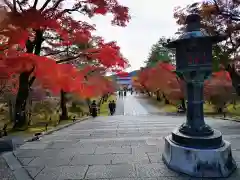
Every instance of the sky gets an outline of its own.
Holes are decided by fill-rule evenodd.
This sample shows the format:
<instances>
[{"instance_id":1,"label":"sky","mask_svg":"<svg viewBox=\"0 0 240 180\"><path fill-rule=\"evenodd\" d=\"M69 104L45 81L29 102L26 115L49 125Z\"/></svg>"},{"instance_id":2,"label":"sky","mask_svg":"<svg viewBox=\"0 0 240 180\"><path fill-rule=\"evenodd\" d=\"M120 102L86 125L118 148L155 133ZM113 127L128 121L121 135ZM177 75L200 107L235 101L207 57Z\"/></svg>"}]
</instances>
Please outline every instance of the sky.
<instances>
[{"instance_id":1,"label":"sky","mask_svg":"<svg viewBox=\"0 0 240 180\"><path fill-rule=\"evenodd\" d=\"M96 31L94 34L101 36L108 41L116 41L120 47L123 55L129 62L131 66L127 71L137 70L144 65L144 61L146 61L152 45L157 42L160 37L164 36L168 38L174 35L178 28L179 27L176 23L173 17L173 12L175 7L179 6L184 7L189 4L195 3L203 0L118 0L119 3L128 7L132 18L126 27L122 27L112 26L111 23L112 16L110 15L105 16L99 15L94 17L90 19L85 16L82 16L78 14L73 14L74 18L89 22L91 24L96 24ZM66 0L64 6L71 7L75 0ZM40 0L38 4L40 8L45 1Z\"/></svg>"},{"instance_id":2,"label":"sky","mask_svg":"<svg viewBox=\"0 0 240 180\"><path fill-rule=\"evenodd\" d=\"M158 39L162 36L170 37L173 36L179 26L175 22L173 15L173 11L176 6L184 7L184 6L198 1L200 0L118 0L120 4L122 4L129 7L130 13L132 18L126 27L122 28L112 26L110 22L112 17L110 16L96 16L90 21L95 24L97 29L96 34L102 36L108 41L117 41L117 44L120 46L122 54L127 58L131 66L127 71L137 70L144 65L144 61L147 60L148 55L150 51L151 46L158 41Z\"/></svg>"}]
</instances>

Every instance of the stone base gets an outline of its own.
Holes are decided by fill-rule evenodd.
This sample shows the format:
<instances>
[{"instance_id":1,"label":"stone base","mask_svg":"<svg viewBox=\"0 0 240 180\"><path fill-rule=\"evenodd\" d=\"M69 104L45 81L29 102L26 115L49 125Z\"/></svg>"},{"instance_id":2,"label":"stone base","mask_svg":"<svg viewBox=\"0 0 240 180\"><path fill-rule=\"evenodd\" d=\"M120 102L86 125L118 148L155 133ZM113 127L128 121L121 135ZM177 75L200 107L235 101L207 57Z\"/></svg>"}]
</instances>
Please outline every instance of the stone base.
<instances>
[{"instance_id":1,"label":"stone base","mask_svg":"<svg viewBox=\"0 0 240 180\"><path fill-rule=\"evenodd\" d=\"M228 177L236 168L236 163L232 157L231 147L229 142L225 141L223 146L219 148L215 149L201 149L191 148L180 146L176 144L171 140L172 136L170 135L165 138L165 149L163 155L163 160L168 167L173 170L179 172L195 177L210 177L208 178L215 177L219 178L222 177Z\"/></svg>"}]
</instances>

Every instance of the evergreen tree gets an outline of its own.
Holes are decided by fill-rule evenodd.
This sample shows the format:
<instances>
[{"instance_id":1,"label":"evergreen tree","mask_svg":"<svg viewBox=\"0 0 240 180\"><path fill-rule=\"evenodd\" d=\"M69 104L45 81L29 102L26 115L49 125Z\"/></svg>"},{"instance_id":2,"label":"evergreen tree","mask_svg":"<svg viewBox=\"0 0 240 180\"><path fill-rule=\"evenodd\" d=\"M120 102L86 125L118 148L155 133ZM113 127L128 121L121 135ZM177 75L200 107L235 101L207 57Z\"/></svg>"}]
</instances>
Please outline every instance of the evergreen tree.
<instances>
[{"instance_id":1,"label":"evergreen tree","mask_svg":"<svg viewBox=\"0 0 240 180\"><path fill-rule=\"evenodd\" d=\"M158 41L157 43L153 44L148 58L147 61L145 61L147 67L151 67L156 65L159 61L171 63L175 62L174 61L174 51L171 50L165 47L166 42L167 44L168 39L164 37L161 37Z\"/></svg>"}]
</instances>

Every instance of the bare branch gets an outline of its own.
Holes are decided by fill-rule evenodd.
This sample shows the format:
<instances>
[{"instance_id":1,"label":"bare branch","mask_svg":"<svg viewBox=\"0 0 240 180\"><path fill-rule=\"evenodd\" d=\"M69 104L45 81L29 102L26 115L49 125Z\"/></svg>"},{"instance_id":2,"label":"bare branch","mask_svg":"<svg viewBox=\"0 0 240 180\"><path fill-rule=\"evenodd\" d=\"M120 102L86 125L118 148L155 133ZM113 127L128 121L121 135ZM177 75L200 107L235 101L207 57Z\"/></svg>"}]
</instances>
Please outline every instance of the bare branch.
<instances>
[{"instance_id":1,"label":"bare branch","mask_svg":"<svg viewBox=\"0 0 240 180\"><path fill-rule=\"evenodd\" d=\"M52 0L46 0L42 7L41 7L40 11L43 11L51 1Z\"/></svg>"},{"instance_id":2,"label":"bare branch","mask_svg":"<svg viewBox=\"0 0 240 180\"><path fill-rule=\"evenodd\" d=\"M37 9L36 8L38 3L38 0L35 0L34 3L33 8Z\"/></svg>"},{"instance_id":3,"label":"bare branch","mask_svg":"<svg viewBox=\"0 0 240 180\"><path fill-rule=\"evenodd\" d=\"M50 56L57 55L61 53L65 52L65 50L61 51L53 52L46 54L43 55L45 56Z\"/></svg>"},{"instance_id":4,"label":"bare branch","mask_svg":"<svg viewBox=\"0 0 240 180\"><path fill-rule=\"evenodd\" d=\"M61 2L65 1L63 0L59 0L53 5L52 9L54 10L57 9Z\"/></svg>"},{"instance_id":5,"label":"bare branch","mask_svg":"<svg viewBox=\"0 0 240 180\"><path fill-rule=\"evenodd\" d=\"M230 12L229 13L227 12L223 12L225 11L221 10L217 2L217 0L214 0L214 3L216 7L218 13L223 16L230 18L230 20L236 21L240 21L240 17L237 17L237 15L234 15L234 14Z\"/></svg>"},{"instance_id":6,"label":"bare branch","mask_svg":"<svg viewBox=\"0 0 240 180\"><path fill-rule=\"evenodd\" d=\"M65 63L66 62L74 60L82 56L84 54L79 54L79 55L71 57L69 57L65 59L62 59L55 62L58 64Z\"/></svg>"},{"instance_id":7,"label":"bare branch","mask_svg":"<svg viewBox=\"0 0 240 180\"><path fill-rule=\"evenodd\" d=\"M16 1L21 11L25 11L24 10L22 7L21 3L17 0Z\"/></svg>"},{"instance_id":8,"label":"bare branch","mask_svg":"<svg viewBox=\"0 0 240 180\"><path fill-rule=\"evenodd\" d=\"M13 4L12 4L7 0L3 0L4 2L8 7L9 8L14 12L14 9Z\"/></svg>"},{"instance_id":9,"label":"bare branch","mask_svg":"<svg viewBox=\"0 0 240 180\"><path fill-rule=\"evenodd\" d=\"M14 11L17 11L16 4L16 0L13 0L13 7Z\"/></svg>"}]
</instances>

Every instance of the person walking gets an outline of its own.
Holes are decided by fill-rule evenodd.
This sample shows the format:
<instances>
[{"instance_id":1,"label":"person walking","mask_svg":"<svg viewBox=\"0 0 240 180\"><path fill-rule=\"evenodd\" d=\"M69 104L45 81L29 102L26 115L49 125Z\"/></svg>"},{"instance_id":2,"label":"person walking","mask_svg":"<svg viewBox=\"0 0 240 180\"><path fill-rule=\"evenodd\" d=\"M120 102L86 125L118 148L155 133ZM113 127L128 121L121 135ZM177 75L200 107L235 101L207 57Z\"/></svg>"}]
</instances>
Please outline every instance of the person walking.
<instances>
[{"instance_id":1,"label":"person walking","mask_svg":"<svg viewBox=\"0 0 240 180\"><path fill-rule=\"evenodd\" d=\"M115 112L116 104L114 100L113 101L109 101L109 104L108 104L110 115L113 115Z\"/></svg>"},{"instance_id":2,"label":"person walking","mask_svg":"<svg viewBox=\"0 0 240 180\"><path fill-rule=\"evenodd\" d=\"M113 115L113 106L112 101L109 101L108 107L109 109L110 115Z\"/></svg>"},{"instance_id":3,"label":"person walking","mask_svg":"<svg viewBox=\"0 0 240 180\"><path fill-rule=\"evenodd\" d=\"M113 114L115 113L116 108L116 104L114 100L112 102Z\"/></svg>"},{"instance_id":4,"label":"person walking","mask_svg":"<svg viewBox=\"0 0 240 180\"><path fill-rule=\"evenodd\" d=\"M97 103L96 105L96 100L93 100L92 104L91 105L91 113L92 117L96 117L98 112Z\"/></svg>"}]
</instances>

